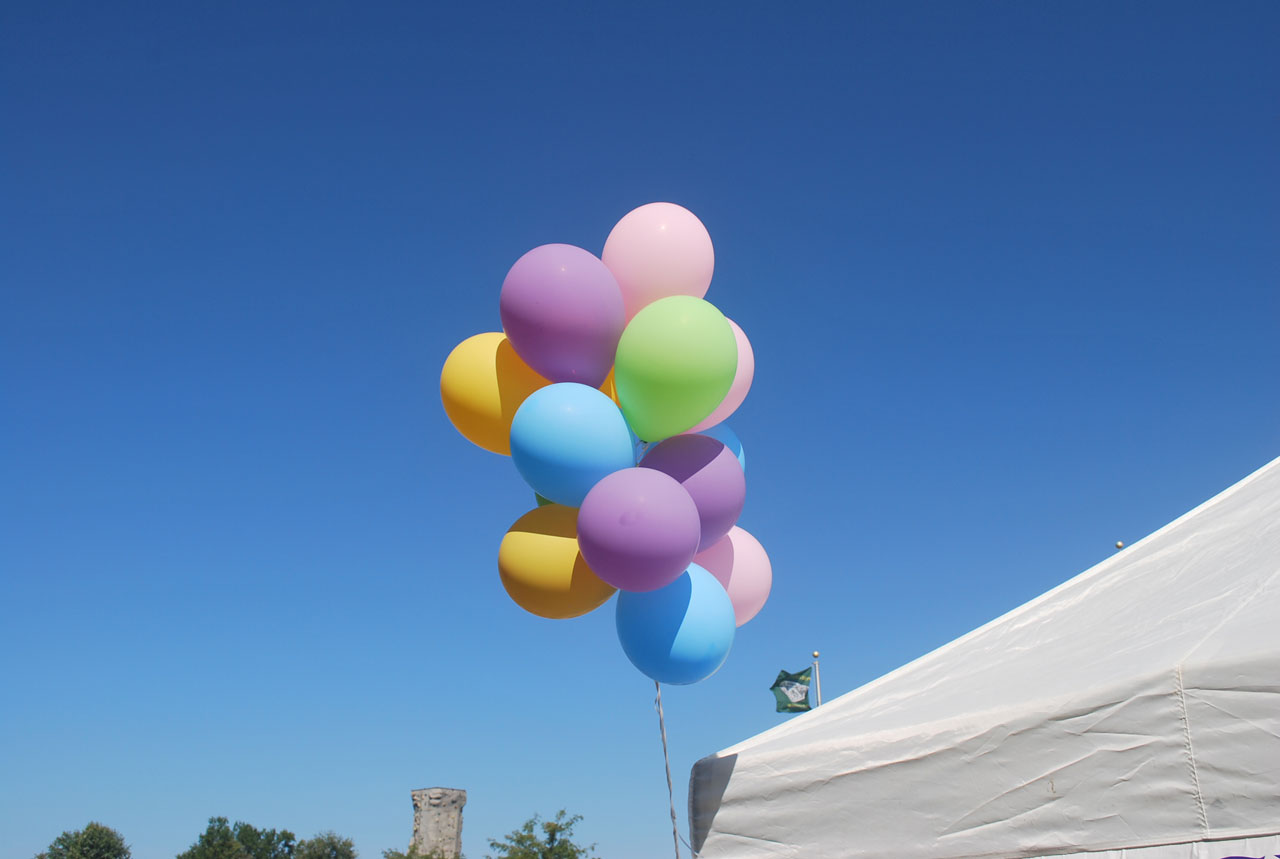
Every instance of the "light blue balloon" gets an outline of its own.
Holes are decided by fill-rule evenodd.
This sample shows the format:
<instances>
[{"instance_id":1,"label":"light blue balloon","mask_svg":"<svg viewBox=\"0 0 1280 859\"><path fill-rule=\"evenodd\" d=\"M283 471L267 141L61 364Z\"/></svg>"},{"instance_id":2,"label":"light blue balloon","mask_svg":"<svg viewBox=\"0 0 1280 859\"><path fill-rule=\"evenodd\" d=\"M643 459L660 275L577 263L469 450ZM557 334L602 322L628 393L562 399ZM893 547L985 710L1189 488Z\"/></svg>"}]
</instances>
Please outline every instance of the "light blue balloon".
<instances>
[{"instance_id":1,"label":"light blue balloon","mask_svg":"<svg viewBox=\"0 0 1280 859\"><path fill-rule=\"evenodd\" d=\"M719 440L736 456L743 468L744 472L746 467L745 452L742 444L735 433L726 424L721 423L700 432L700 434Z\"/></svg>"},{"instance_id":2,"label":"light blue balloon","mask_svg":"<svg viewBox=\"0 0 1280 859\"><path fill-rule=\"evenodd\" d=\"M670 584L653 591L641 592L619 591L616 610L617 634L625 654L640 672L661 683L684 685L698 682L714 674L725 661L733 642L736 626L733 606L725 590L712 574L697 564L691 564L687 571Z\"/></svg>"},{"instance_id":3,"label":"light blue balloon","mask_svg":"<svg viewBox=\"0 0 1280 859\"><path fill-rule=\"evenodd\" d=\"M566 382L546 386L529 395L513 417L510 435L511 457L520 475L538 495L562 505L578 507L587 493L599 480L615 471L634 466L632 439L625 420L615 403L601 391L583 384Z\"/></svg>"}]
</instances>

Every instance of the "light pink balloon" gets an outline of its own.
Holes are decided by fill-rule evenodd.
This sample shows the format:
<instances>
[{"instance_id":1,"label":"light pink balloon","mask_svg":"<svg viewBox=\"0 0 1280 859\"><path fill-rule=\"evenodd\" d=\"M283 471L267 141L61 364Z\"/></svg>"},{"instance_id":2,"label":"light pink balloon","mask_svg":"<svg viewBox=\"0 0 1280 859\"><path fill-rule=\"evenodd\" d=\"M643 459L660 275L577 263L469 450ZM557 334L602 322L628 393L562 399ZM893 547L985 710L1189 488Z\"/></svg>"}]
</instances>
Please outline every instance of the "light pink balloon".
<instances>
[{"instance_id":1,"label":"light pink balloon","mask_svg":"<svg viewBox=\"0 0 1280 859\"><path fill-rule=\"evenodd\" d=\"M741 404L745 399L753 381L755 361L753 351L749 341L740 327L731 320L727 320L734 334L737 344L738 363L734 378L729 391L721 402L708 417L687 432L700 432L726 420Z\"/></svg>"},{"instance_id":2,"label":"light pink balloon","mask_svg":"<svg viewBox=\"0 0 1280 859\"><path fill-rule=\"evenodd\" d=\"M714 253L710 236L701 221L687 209L672 203L649 203L628 213L614 227L606 241L601 258L617 280L623 295L626 317L628 321L642 308L658 299L676 295L686 295L701 298L706 294L714 269Z\"/></svg>"},{"instance_id":3,"label":"light pink balloon","mask_svg":"<svg viewBox=\"0 0 1280 859\"><path fill-rule=\"evenodd\" d=\"M753 618L765 604L771 590L772 578L771 564L763 547L751 534L735 525L725 536L708 548L695 555L694 562L705 568L725 587L734 608L736 625L740 627Z\"/></svg>"}]
</instances>

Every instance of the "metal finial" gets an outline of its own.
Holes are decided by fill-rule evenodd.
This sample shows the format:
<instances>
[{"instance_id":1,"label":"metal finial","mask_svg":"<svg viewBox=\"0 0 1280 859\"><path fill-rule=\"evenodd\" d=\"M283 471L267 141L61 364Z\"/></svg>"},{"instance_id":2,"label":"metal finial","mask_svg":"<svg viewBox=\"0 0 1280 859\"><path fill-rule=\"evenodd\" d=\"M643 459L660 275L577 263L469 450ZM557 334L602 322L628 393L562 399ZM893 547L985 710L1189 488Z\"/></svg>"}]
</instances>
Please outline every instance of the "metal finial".
<instances>
[{"instance_id":1,"label":"metal finial","mask_svg":"<svg viewBox=\"0 0 1280 859\"><path fill-rule=\"evenodd\" d=\"M816 651L813 651L813 658L817 659L819 656L819 651L814 650Z\"/></svg>"},{"instance_id":2,"label":"metal finial","mask_svg":"<svg viewBox=\"0 0 1280 859\"><path fill-rule=\"evenodd\" d=\"M1123 541L1117 541L1115 545L1116 549L1121 549L1125 547Z\"/></svg>"}]
</instances>

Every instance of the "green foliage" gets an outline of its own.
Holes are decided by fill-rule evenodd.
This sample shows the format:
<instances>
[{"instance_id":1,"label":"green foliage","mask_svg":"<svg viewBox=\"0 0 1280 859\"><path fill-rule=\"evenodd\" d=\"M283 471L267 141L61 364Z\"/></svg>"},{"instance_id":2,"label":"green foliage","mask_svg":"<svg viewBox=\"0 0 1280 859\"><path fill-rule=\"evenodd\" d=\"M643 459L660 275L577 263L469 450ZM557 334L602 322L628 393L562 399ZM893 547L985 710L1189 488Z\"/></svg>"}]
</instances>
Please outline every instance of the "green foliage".
<instances>
[{"instance_id":1,"label":"green foliage","mask_svg":"<svg viewBox=\"0 0 1280 859\"><path fill-rule=\"evenodd\" d=\"M497 855L486 859L596 859L595 845L583 846L575 844L571 839L573 827L582 819L581 815L566 816L565 810L560 809L553 820L542 821L537 815L524 823L521 828L510 833L501 841L490 839L489 846Z\"/></svg>"},{"instance_id":2,"label":"green foliage","mask_svg":"<svg viewBox=\"0 0 1280 859\"><path fill-rule=\"evenodd\" d=\"M232 829L236 839L246 851L246 859L290 859L294 855L296 836L287 830L259 830L245 823L237 822Z\"/></svg>"},{"instance_id":3,"label":"green foliage","mask_svg":"<svg viewBox=\"0 0 1280 859\"><path fill-rule=\"evenodd\" d=\"M287 830L261 830L242 822L237 822L232 826L225 817L210 818L207 829L187 851L178 855L177 859L293 859L296 836Z\"/></svg>"},{"instance_id":4,"label":"green foliage","mask_svg":"<svg viewBox=\"0 0 1280 859\"><path fill-rule=\"evenodd\" d=\"M424 853L419 851L415 845L410 845L408 851L404 852L392 849L387 849L382 852L383 859L448 859L441 854L434 851ZM458 859L465 859L459 855Z\"/></svg>"},{"instance_id":5,"label":"green foliage","mask_svg":"<svg viewBox=\"0 0 1280 859\"><path fill-rule=\"evenodd\" d=\"M107 826L91 821L83 830L65 831L52 842L47 850L37 855L35 859L130 859L131 851L120 834Z\"/></svg>"},{"instance_id":6,"label":"green foliage","mask_svg":"<svg viewBox=\"0 0 1280 859\"><path fill-rule=\"evenodd\" d=\"M326 831L298 843L293 854L294 859L357 859L358 854L351 839L345 838L332 831Z\"/></svg>"}]
</instances>

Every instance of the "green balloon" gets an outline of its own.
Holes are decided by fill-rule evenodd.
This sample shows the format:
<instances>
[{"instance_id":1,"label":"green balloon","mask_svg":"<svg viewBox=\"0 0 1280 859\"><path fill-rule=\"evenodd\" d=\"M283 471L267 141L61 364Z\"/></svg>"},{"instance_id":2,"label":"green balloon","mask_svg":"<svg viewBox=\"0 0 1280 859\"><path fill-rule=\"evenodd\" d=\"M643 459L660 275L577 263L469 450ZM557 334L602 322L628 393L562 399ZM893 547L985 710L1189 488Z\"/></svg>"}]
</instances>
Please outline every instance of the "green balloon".
<instances>
[{"instance_id":1,"label":"green balloon","mask_svg":"<svg viewBox=\"0 0 1280 859\"><path fill-rule=\"evenodd\" d=\"M728 393L737 369L737 342L729 323L716 307L700 298L682 295L659 299L640 310L627 325L618 344L615 363L616 390L622 412L634 432L642 441L655 441L684 432L709 415Z\"/></svg>"}]
</instances>

